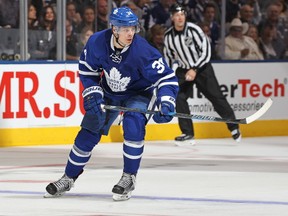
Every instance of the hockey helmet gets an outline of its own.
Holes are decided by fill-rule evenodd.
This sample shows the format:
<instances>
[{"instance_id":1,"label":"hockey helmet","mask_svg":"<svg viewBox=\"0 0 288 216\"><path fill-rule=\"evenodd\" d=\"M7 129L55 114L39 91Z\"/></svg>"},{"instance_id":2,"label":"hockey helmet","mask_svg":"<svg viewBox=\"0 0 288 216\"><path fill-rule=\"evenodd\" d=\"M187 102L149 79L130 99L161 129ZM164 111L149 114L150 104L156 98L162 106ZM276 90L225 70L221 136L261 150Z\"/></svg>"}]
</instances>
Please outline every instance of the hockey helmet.
<instances>
[{"instance_id":1,"label":"hockey helmet","mask_svg":"<svg viewBox=\"0 0 288 216\"><path fill-rule=\"evenodd\" d=\"M173 4L170 8L170 10L169 10L172 15L175 13L179 12L183 12L186 13L185 10L185 8L180 4L177 3Z\"/></svg>"},{"instance_id":2,"label":"hockey helmet","mask_svg":"<svg viewBox=\"0 0 288 216\"><path fill-rule=\"evenodd\" d=\"M115 8L113 9L110 15L110 22L112 26L119 26L117 27L126 26L137 26L139 25L138 18L132 11L129 7L123 6L125 7Z\"/></svg>"}]
</instances>

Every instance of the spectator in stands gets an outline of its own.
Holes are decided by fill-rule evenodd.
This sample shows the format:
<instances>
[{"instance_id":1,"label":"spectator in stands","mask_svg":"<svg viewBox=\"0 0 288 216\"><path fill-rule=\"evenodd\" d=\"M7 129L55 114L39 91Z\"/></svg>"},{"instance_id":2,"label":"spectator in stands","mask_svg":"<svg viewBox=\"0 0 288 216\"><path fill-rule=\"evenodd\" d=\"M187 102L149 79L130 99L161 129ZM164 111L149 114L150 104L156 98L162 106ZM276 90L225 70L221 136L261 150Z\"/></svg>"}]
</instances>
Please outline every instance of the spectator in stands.
<instances>
[{"instance_id":1,"label":"spectator in stands","mask_svg":"<svg viewBox=\"0 0 288 216\"><path fill-rule=\"evenodd\" d=\"M263 56L262 55L259 51L258 47L254 40L250 37L243 35L247 32L248 28L248 24L246 23L242 23L240 19L238 18L234 18L231 23L230 26L229 30L229 34L225 39L225 59L232 60L263 60Z\"/></svg>"},{"instance_id":2,"label":"spectator in stands","mask_svg":"<svg viewBox=\"0 0 288 216\"><path fill-rule=\"evenodd\" d=\"M211 38L211 34L210 27L209 23L204 21L205 22L201 22L197 24L202 30L208 38L211 44L212 39Z\"/></svg>"},{"instance_id":3,"label":"spectator in stands","mask_svg":"<svg viewBox=\"0 0 288 216\"><path fill-rule=\"evenodd\" d=\"M93 32L91 28L87 27L85 27L84 29L83 27L80 37L81 41L83 45L84 46L87 42L91 35L93 35Z\"/></svg>"},{"instance_id":4,"label":"spectator in stands","mask_svg":"<svg viewBox=\"0 0 288 216\"><path fill-rule=\"evenodd\" d=\"M246 34L245 35L250 37L254 40L257 45L259 53L263 56L263 60L264 58L261 48L260 50L260 39L257 26L252 24L250 24Z\"/></svg>"},{"instance_id":5,"label":"spectator in stands","mask_svg":"<svg viewBox=\"0 0 288 216\"><path fill-rule=\"evenodd\" d=\"M78 25L80 24L82 20L81 16L77 10L77 6L76 6L75 2L71 1L67 3L66 8L66 15L67 19L69 19L72 25L74 31L76 30Z\"/></svg>"},{"instance_id":6,"label":"spectator in stands","mask_svg":"<svg viewBox=\"0 0 288 216\"><path fill-rule=\"evenodd\" d=\"M250 24L248 29L246 33L246 35L250 37L255 41L258 46L259 46L260 41L258 29L256 25Z\"/></svg>"},{"instance_id":7,"label":"spectator in stands","mask_svg":"<svg viewBox=\"0 0 288 216\"><path fill-rule=\"evenodd\" d=\"M241 6L240 1L241 0L230 0L226 1L226 23L230 23L234 18L238 18L238 14Z\"/></svg>"},{"instance_id":8,"label":"spectator in stands","mask_svg":"<svg viewBox=\"0 0 288 216\"><path fill-rule=\"evenodd\" d=\"M288 22L287 18L286 20L280 17L280 13L281 13L279 5L275 2L272 2L268 7L266 11L266 17L263 19L261 21L259 25L259 31L262 32L261 27L262 29L263 24L267 23L268 22L275 26L276 27L276 31L278 35L278 37L282 39L283 40L285 40L285 37L288 37L287 33L288 31Z\"/></svg>"},{"instance_id":9,"label":"spectator in stands","mask_svg":"<svg viewBox=\"0 0 288 216\"><path fill-rule=\"evenodd\" d=\"M94 32L93 31L89 26L87 26L83 28L80 34L80 37L77 50L77 53L80 54L83 48L87 42L90 36L93 35Z\"/></svg>"},{"instance_id":10,"label":"spectator in stands","mask_svg":"<svg viewBox=\"0 0 288 216\"><path fill-rule=\"evenodd\" d=\"M285 56L285 45L282 39L278 37L277 38L276 30L277 32L275 25L271 24L270 22L266 22L265 24L264 22L262 29L260 33L260 48L264 56L264 59L283 59L286 57L287 59L287 56Z\"/></svg>"},{"instance_id":11,"label":"spectator in stands","mask_svg":"<svg viewBox=\"0 0 288 216\"><path fill-rule=\"evenodd\" d=\"M80 33L85 26L87 26L93 30L94 33L95 31L96 24L95 21L95 14L94 7L93 7L89 5L85 7L82 15L82 20L80 24L77 29L77 33Z\"/></svg>"},{"instance_id":12,"label":"spectator in stands","mask_svg":"<svg viewBox=\"0 0 288 216\"><path fill-rule=\"evenodd\" d=\"M31 3L28 7L28 29L33 30L38 29L39 27L39 22L37 18L37 14L36 7L32 4Z\"/></svg>"},{"instance_id":13,"label":"spectator in stands","mask_svg":"<svg viewBox=\"0 0 288 216\"><path fill-rule=\"evenodd\" d=\"M33 31L33 33L28 32L28 47L31 61L32 60L47 60L49 59L54 60L56 59L55 55L56 45L56 38L55 31L49 31L42 30L38 31Z\"/></svg>"},{"instance_id":14,"label":"spectator in stands","mask_svg":"<svg viewBox=\"0 0 288 216\"><path fill-rule=\"evenodd\" d=\"M220 27L218 23L216 22L215 18L216 8L215 4L211 3L207 3L209 4L206 4L203 10L203 22L208 24L209 30L209 36L211 40L211 49L214 51L218 40L220 36Z\"/></svg>"},{"instance_id":15,"label":"spectator in stands","mask_svg":"<svg viewBox=\"0 0 288 216\"><path fill-rule=\"evenodd\" d=\"M260 8L261 12L263 15L264 16L266 16L266 12L267 8L271 2L271 0L260 0L259 3Z\"/></svg>"},{"instance_id":16,"label":"spectator in stands","mask_svg":"<svg viewBox=\"0 0 288 216\"><path fill-rule=\"evenodd\" d=\"M285 12L287 17L288 13L287 15L288 11L287 12L288 1L286 0L262 0L260 1L259 2L260 8L262 12L265 16L263 17L265 17L267 12L267 8L272 4L275 4L279 6L280 8L280 13L284 13L285 15ZM286 9L286 13L285 11ZM280 16L282 16L281 14Z\"/></svg>"},{"instance_id":17,"label":"spectator in stands","mask_svg":"<svg viewBox=\"0 0 288 216\"><path fill-rule=\"evenodd\" d=\"M280 17L282 17L287 20L288 18L288 0L275 0L279 2L280 12Z\"/></svg>"},{"instance_id":18,"label":"spectator in stands","mask_svg":"<svg viewBox=\"0 0 288 216\"><path fill-rule=\"evenodd\" d=\"M157 24L156 24L152 26L149 31L148 38L149 43L157 49L158 49L161 54L163 55L164 43L164 36L166 29L164 26Z\"/></svg>"},{"instance_id":19,"label":"spectator in stands","mask_svg":"<svg viewBox=\"0 0 288 216\"><path fill-rule=\"evenodd\" d=\"M36 9L37 13L36 11L36 14L38 21L42 15L42 11L45 3L44 1L34 0L29 0L30 4L34 5Z\"/></svg>"},{"instance_id":20,"label":"spectator in stands","mask_svg":"<svg viewBox=\"0 0 288 216\"><path fill-rule=\"evenodd\" d=\"M282 19L287 20L288 18L288 1L286 0L286 2L285 4L285 0L276 0L275 3L276 4L279 6L280 14L279 16L281 20Z\"/></svg>"},{"instance_id":21,"label":"spectator in stands","mask_svg":"<svg viewBox=\"0 0 288 216\"><path fill-rule=\"evenodd\" d=\"M78 42L76 34L74 33L72 24L70 20L68 19L66 19L66 60L78 60L79 58L78 49L77 51L78 43Z\"/></svg>"},{"instance_id":22,"label":"spectator in stands","mask_svg":"<svg viewBox=\"0 0 288 216\"><path fill-rule=\"evenodd\" d=\"M82 18L82 17L84 13L84 11L87 6L92 6L90 7L95 8L95 4L96 0L65 0L68 2L74 2L76 5L76 9L79 13L81 16L81 20Z\"/></svg>"},{"instance_id":23,"label":"spectator in stands","mask_svg":"<svg viewBox=\"0 0 288 216\"><path fill-rule=\"evenodd\" d=\"M216 16L215 18L217 22L217 23L221 23L221 22L222 17L221 19L222 13L221 11L223 9L221 8L222 6L222 0L213 0L213 2L215 5L216 12Z\"/></svg>"},{"instance_id":24,"label":"spectator in stands","mask_svg":"<svg viewBox=\"0 0 288 216\"><path fill-rule=\"evenodd\" d=\"M253 24L254 24L253 17L254 11L253 7L250 6L252 5L247 4L243 4L245 5L242 5L239 12L240 12L240 17L239 17L242 22L242 23Z\"/></svg>"},{"instance_id":25,"label":"spectator in stands","mask_svg":"<svg viewBox=\"0 0 288 216\"><path fill-rule=\"evenodd\" d=\"M277 30L282 34L282 38L284 41L286 45L286 50L288 53L288 14L287 5L286 5L284 0L276 0L275 3L277 6L278 4L279 10L280 11L279 18L278 28ZM288 5L288 0L287 3Z\"/></svg>"},{"instance_id":26,"label":"spectator in stands","mask_svg":"<svg viewBox=\"0 0 288 216\"><path fill-rule=\"evenodd\" d=\"M259 4L259 0L246 0L246 3L244 3L250 5L253 9L253 22L251 23L255 23L253 24L258 25L262 18L262 16L261 9ZM264 0L260 0L261 3Z\"/></svg>"},{"instance_id":27,"label":"spectator in stands","mask_svg":"<svg viewBox=\"0 0 288 216\"><path fill-rule=\"evenodd\" d=\"M33 31L33 33L29 33L28 38L28 46L30 55L32 60L36 59L37 60L55 60L56 58L56 15L54 9L51 5L46 5L43 10L43 13L39 22L39 26L38 31Z\"/></svg>"},{"instance_id":28,"label":"spectator in stands","mask_svg":"<svg viewBox=\"0 0 288 216\"><path fill-rule=\"evenodd\" d=\"M40 21L39 28L40 30L55 31L56 31L56 14L53 7L50 5L46 5L43 10L43 13Z\"/></svg>"},{"instance_id":29,"label":"spectator in stands","mask_svg":"<svg viewBox=\"0 0 288 216\"><path fill-rule=\"evenodd\" d=\"M101 31L108 28L108 4L107 0L98 0L97 3L97 27L96 31Z\"/></svg>"},{"instance_id":30,"label":"spectator in stands","mask_svg":"<svg viewBox=\"0 0 288 216\"><path fill-rule=\"evenodd\" d=\"M211 49L211 60L214 60L219 59L221 58L217 55L216 48L216 44L212 44L211 33L211 31L209 23L205 22L202 22L198 23L199 26L202 30L206 36L207 36L210 43Z\"/></svg>"},{"instance_id":31,"label":"spectator in stands","mask_svg":"<svg viewBox=\"0 0 288 216\"><path fill-rule=\"evenodd\" d=\"M19 26L19 1L4 0L0 0L0 27L7 28L18 28Z\"/></svg>"},{"instance_id":32,"label":"spectator in stands","mask_svg":"<svg viewBox=\"0 0 288 216\"><path fill-rule=\"evenodd\" d=\"M78 60L79 58L78 49L78 40L77 36L73 30L72 22L68 19L66 18L65 24L66 36L66 60ZM49 53L49 59L55 59L57 58L56 51L56 46L52 48Z\"/></svg>"},{"instance_id":33,"label":"spectator in stands","mask_svg":"<svg viewBox=\"0 0 288 216\"><path fill-rule=\"evenodd\" d=\"M194 15L193 19L196 20L193 22L200 23L198 22L203 22L204 20L204 11L205 5L209 3L209 0L194 0L196 4L195 4L193 17Z\"/></svg>"},{"instance_id":34,"label":"spectator in stands","mask_svg":"<svg viewBox=\"0 0 288 216\"><path fill-rule=\"evenodd\" d=\"M146 32L148 32L151 27L155 24L153 20L152 13L152 8L149 3L150 3L150 0L134 0L134 2L142 11L142 16L137 18L139 18L140 25L141 24Z\"/></svg>"},{"instance_id":35,"label":"spectator in stands","mask_svg":"<svg viewBox=\"0 0 288 216\"><path fill-rule=\"evenodd\" d=\"M152 14L155 24L165 25L165 27L170 27L171 25L170 15L169 10L171 6L175 1L176 0L159 0L158 4L154 7L152 9Z\"/></svg>"}]
</instances>

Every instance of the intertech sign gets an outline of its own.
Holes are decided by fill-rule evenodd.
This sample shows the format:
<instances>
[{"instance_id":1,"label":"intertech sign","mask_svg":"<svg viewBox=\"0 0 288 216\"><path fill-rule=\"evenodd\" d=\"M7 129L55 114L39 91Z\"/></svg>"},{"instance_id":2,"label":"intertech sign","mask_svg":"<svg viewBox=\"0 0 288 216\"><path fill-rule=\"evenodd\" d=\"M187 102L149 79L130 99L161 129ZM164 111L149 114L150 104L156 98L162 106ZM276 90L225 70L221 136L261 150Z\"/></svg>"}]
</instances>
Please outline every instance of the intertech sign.
<instances>
[{"instance_id":1,"label":"intertech sign","mask_svg":"<svg viewBox=\"0 0 288 216\"><path fill-rule=\"evenodd\" d=\"M288 92L288 71L287 73L288 63L266 63L214 63L213 65L216 76L220 85L221 90L235 112L237 118L241 117L245 117L252 114L262 106L268 98L272 98L274 102L273 105L267 113L260 119L288 119L288 114L285 107L288 107L288 102L287 98ZM210 115L215 115L215 111L212 105L200 92L194 84L193 89L193 93L188 101L190 106L191 113Z\"/></svg>"},{"instance_id":2,"label":"intertech sign","mask_svg":"<svg viewBox=\"0 0 288 216\"><path fill-rule=\"evenodd\" d=\"M287 84L287 80L283 82L281 83L281 81L277 79L272 80L269 82L259 85L258 83L254 83L249 79L239 79L238 82L239 87L240 85L241 91L241 96L244 98L248 97L252 97L253 98L258 97L261 95L265 97L285 97L285 84Z\"/></svg>"},{"instance_id":3,"label":"intertech sign","mask_svg":"<svg viewBox=\"0 0 288 216\"><path fill-rule=\"evenodd\" d=\"M287 84L287 79L276 79L267 81L263 83L259 83L259 79L258 78L246 79L241 78L235 81L236 84L231 84L229 85L225 84L220 84L220 88L223 94L227 97L234 98L238 94L236 93L240 91L240 96L243 98L250 98L248 97L255 98L260 96L269 97L284 97L285 95L286 88ZM194 94L193 98L202 98L203 96L197 88L193 90L198 93ZM219 72L217 70L216 74L219 78ZM219 81L222 83L222 76L220 80L218 77Z\"/></svg>"},{"instance_id":4,"label":"intertech sign","mask_svg":"<svg viewBox=\"0 0 288 216\"><path fill-rule=\"evenodd\" d=\"M7 142L13 145L22 142L23 144L48 143L72 143L75 135L79 128L84 112L82 105L82 87L79 80L77 63L70 64L64 63L42 63L38 64L14 63L9 62L9 64L0 64L0 146L5 146ZM285 129L282 124L284 120L288 120L287 108L288 106L287 93L287 63L243 63L238 65L234 63L217 64L213 64L217 78L220 84L221 90L228 100L235 112L237 118L247 117L257 111L270 96L274 102L270 110L258 121L265 120L281 120L281 127ZM176 117L170 124L156 124L151 120L147 126L147 140L149 140L150 135L156 139L173 139L174 136L179 135L179 130ZM218 116L210 102L200 94L195 86L189 102L192 114L197 114L213 116ZM163 131L172 131L162 136ZM153 131L149 133L150 127L153 127ZM116 137L122 134L117 133ZM196 123L200 125L201 121ZM68 140L62 140L68 137ZM73 129L72 133L69 129ZM161 131L157 130L159 127Z\"/></svg>"}]
</instances>

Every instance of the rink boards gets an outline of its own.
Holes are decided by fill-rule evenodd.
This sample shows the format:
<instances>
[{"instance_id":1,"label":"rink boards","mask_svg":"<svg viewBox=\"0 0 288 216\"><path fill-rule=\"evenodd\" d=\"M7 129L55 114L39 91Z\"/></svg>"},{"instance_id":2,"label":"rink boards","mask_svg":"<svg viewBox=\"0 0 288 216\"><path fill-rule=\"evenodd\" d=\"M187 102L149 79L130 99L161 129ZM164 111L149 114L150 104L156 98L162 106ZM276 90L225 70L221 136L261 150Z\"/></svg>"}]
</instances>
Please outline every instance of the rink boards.
<instances>
[{"instance_id":1,"label":"rink boards","mask_svg":"<svg viewBox=\"0 0 288 216\"><path fill-rule=\"evenodd\" d=\"M64 62L48 63L14 63L0 64L0 113L1 117L0 126L0 146L38 145L49 144L71 144L76 136L84 112L81 95L82 87L79 83L77 64ZM213 64L221 89L235 112L237 118L244 118L256 112L268 98L272 98L274 102L266 114L257 121L248 125L240 125L244 137L263 136L288 136L288 118L287 109L288 105L287 94L288 62L248 62L244 63L228 62ZM159 125L151 121L147 124L146 140L171 140L180 133L176 117L171 123ZM224 123L219 123L203 121L195 121L195 128L196 138L216 138L231 137ZM200 115L217 116L211 103L198 92L194 87L191 91L191 97L188 101L190 106L191 113ZM109 136L102 138L101 142L117 142L122 141L122 130L117 121L112 127Z\"/></svg>"}]
</instances>

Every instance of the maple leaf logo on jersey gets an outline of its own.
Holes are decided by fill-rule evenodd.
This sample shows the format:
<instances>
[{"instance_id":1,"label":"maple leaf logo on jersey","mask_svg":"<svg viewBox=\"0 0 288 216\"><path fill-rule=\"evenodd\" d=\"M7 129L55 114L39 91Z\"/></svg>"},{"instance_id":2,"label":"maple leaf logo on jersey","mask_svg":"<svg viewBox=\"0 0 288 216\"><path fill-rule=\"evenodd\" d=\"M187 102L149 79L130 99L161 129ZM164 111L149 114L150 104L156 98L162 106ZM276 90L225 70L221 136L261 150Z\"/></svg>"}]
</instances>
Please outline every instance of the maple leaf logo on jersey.
<instances>
[{"instance_id":1,"label":"maple leaf logo on jersey","mask_svg":"<svg viewBox=\"0 0 288 216\"><path fill-rule=\"evenodd\" d=\"M130 77L125 77L121 78L122 76L122 75L114 66L110 71L110 75L104 70L105 75L107 82L108 85L113 92L122 92L127 90L127 86L129 83L131 79Z\"/></svg>"}]
</instances>

